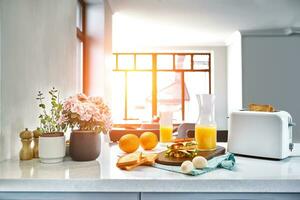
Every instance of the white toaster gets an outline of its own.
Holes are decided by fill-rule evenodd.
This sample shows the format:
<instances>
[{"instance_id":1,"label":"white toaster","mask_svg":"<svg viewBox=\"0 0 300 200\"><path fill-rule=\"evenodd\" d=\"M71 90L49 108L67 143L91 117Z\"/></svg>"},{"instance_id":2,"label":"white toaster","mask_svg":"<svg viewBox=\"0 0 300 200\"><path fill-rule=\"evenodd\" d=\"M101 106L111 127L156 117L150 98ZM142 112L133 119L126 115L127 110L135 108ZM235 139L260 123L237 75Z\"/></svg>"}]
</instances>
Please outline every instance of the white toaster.
<instances>
[{"instance_id":1,"label":"white toaster","mask_svg":"<svg viewBox=\"0 0 300 200\"><path fill-rule=\"evenodd\" d=\"M292 127L294 126L291 115L287 112L284 111L270 112L238 111L236 112L232 112L229 118L229 124L228 131L229 129L228 146L228 151L236 154L259 157L275 159L283 159L288 157L291 153L293 148L292 137Z\"/></svg>"}]
</instances>

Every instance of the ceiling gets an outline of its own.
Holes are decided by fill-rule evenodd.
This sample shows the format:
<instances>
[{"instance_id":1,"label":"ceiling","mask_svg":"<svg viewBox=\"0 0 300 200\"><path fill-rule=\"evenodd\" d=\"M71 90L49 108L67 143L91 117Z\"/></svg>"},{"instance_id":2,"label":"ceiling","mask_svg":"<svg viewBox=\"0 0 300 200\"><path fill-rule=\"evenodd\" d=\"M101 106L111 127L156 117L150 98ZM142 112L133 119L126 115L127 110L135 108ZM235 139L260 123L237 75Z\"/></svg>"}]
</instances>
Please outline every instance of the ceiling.
<instances>
[{"instance_id":1,"label":"ceiling","mask_svg":"<svg viewBox=\"0 0 300 200\"><path fill-rule=\"evenodd\" d=\"M148 46L186 46L209 45L224 45L225 40L234 32L238 30L273 29L279 28L294 27L300 26L300 0L108 0L114 14L115 12L113 29L115 33L113 36L113 42L123 45L135 45L147 47Z\"/></svg>"}]
</instances>

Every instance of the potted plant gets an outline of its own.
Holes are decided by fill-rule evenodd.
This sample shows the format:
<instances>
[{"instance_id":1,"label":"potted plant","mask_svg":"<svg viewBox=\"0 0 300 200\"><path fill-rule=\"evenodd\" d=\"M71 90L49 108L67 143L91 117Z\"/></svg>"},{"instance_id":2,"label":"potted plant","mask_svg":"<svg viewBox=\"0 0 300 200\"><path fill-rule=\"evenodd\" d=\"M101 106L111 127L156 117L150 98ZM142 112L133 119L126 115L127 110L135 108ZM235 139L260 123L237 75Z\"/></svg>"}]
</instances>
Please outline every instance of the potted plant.
<instances>
[{"instance_id":1,"label":"potted plant","mask_svg":"<svg viewBox=\"0 0 300 200\"><path fill-rule=\"evenodd\" d=\"M40 122L40 129L42 133L39 138L39 158L42 163L53 163L62 162L65 155L66 148L65 145L65 138L64 133L67 127L66 123L59 123L59 119L61 119L62 109L62 104L59 100L59 94L58 90L53 87L49 92L49 94L51 99L51 103L50 110L46 110L46 105L44 102L45 97L41 91L38 92L37 99L39 102L39 106L42 112L39 116Z\"/></svg>"},{"instance_id":2,"label":"potted plant","mask_svg":"<svg viewBox=\"0 0 300 200\"><path fill-rule=\"evenodd\" d=\"M100 140L99 133L101 132L105 134L110 131L111 127L112 127L111 114L109 107L103 102L102 98L98 97L88 97L83 94L80 94L67 98L63 104L63 108L62 115L59 121L62 124L67 124L72 130L70 138L70 149L69 149L71 158L76 161L88 161L95 160L99 156L100 152Z\"/></svg>"}]
</instances>

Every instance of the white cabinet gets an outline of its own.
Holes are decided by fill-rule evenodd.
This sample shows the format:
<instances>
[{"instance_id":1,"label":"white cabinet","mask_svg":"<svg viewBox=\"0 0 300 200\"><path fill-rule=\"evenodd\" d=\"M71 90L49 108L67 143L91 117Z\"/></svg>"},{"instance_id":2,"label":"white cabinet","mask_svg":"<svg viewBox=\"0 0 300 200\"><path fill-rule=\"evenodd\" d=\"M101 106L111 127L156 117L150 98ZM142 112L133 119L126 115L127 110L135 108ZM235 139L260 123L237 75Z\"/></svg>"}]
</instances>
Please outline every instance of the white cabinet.
<instances>
[{"instance_id":1,"label":"white cabinet","mask_svg":"<svg viewBox=\"0 0 300 200\"><path fill-rule=\"evenodd\" d=\"M264 193L142 193L141 195L141 199L144 200L299 200L300 198L300 194L292 193L294 194L290 194Z\"/></svg>"},{"instance_id":2,"label":"white cabinet","mask_svg":"<svg viewBox=\"0 0 300 200\"><path fill-rule=\"evenodd\" d=\"M55 192L0 192L0 200L63 200L67 199L74 200L300 200L300 193L286 193L282 194L278 193L179 193L139 193L128 193L114 192L116 193L108 192L85 192L81 193Z\"/></svg>"},{"instance_id":3,"label":"white cabinet","mask_svg":"<svg viewBox=\"0 0 300 200\"><path fill-rule=\"evenodd\" d=\"M119 193L117 192L113 193L109 192L93 193L77 193L71 192L73 193L63 192L11 192L0 192L0 200L121 200L139 200L140 198L140 193Z\"/></svg>"}]
</instances>

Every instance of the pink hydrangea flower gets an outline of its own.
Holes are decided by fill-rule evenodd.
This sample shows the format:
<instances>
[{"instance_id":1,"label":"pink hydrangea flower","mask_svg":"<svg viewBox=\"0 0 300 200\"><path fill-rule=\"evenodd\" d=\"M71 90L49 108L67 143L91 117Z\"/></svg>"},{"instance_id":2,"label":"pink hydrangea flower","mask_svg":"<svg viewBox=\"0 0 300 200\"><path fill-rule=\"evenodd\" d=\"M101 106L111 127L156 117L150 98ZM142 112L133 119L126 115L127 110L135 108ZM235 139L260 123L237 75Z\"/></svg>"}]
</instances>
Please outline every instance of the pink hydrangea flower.
<instances>
[{"instance_id":1,"label":"pink hydrangea flower","mask_svg":"<svg viewBox=\"0 0 300 200\"><path fill-rule=\"evenodd\" d=\"M76 96L79 101L85 101L89 98L84 94L77 94Z\"/></svg>"},{"instance_id":2,"label":"pink hydrangea flower","mask_svg":"<svg viewBox=\"0 0 300 200\"><path fill-rule=\"evenodd\" d=\"M84 112L84 108L83 105L80 103L76 103L72 105L70 111L79 115L83 115L85 111Z\"/></svg>"},{"instance_id":3,"label":"pink hydrangea flower","mask_svg":"<svg viewBox=\"0 0 300 200\"><path fill-rule=\"evenodd\" d=\"M89 97L88 99L92 102L96 104L100 104L103 103L103 99L100 97Z\"/></svg>"},{"instance_id":4,"label":"pink hydrangea flower","mask_svg":"<svg viewBox=\"0 0 300 200\"><path fill-rule=\"evenodd\" d=\"M97 113L96 112L93 116L93 120L96 121L101 121L102 119L101 114Z\"/></svg>"},{"instance_id":5,"label":"pink hydrangea flower","mask_svg":"<svg viewBox=\"0 0 300 200\"><path fill-rule=\"evenodd\" d=\"M111 129L112 125L111 114L109 107L106 105L101 97L88 97L82 93L77 95L73 96L66 99L63 105L63 112L67 119L61 119L68 123L69 127L77 127L83 130L90 130L107 132Z\"/></svg>"}]
</instances>

